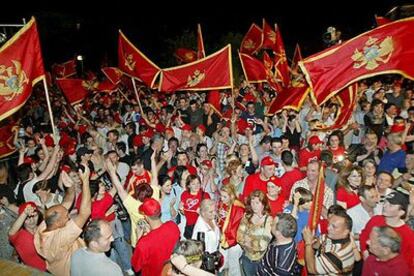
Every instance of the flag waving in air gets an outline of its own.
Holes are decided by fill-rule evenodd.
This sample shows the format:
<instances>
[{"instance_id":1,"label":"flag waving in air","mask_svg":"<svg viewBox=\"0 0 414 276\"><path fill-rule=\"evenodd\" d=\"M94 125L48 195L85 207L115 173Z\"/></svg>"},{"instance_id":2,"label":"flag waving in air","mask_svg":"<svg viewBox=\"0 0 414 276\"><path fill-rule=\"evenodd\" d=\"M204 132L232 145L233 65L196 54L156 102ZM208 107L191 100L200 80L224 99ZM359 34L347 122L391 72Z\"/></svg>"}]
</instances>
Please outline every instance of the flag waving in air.
<instances>
[{"instance_id":1,"label":"flag waving in air","mask_svg":"<svg viewBox=\"0 0 414 276\"><path fill-rule=\"evenodd\" d=\"M242 53L250 55L257 53L260 49L262 45L263 42L262 29L254 23L253 23L246 34L242 41L240 49L240 53Z\"/></svg>"},{"instance_id":2,"label":"flag waving in air","mask_svg":"<svg viewBox=\"0 0 414 276\"><path fill-rule=\"evenodd\" d=\"M118 67L126 74L132 77L137 78L143 82L152 89L154 87L156 78L159 73L162 70L156 65L139 50L131 43L121 31L119 31L118 52L118 60L119 64Z\"/></svg>"},{"instance_id":3,"label":"flag waving in air","mask_svg":"<svg viewBox=\"0 0 414 276\"><path fill-rule=\"evenodd\" d=\"M275 53L274 61L275 73L276 77L281 80L283 87L288 87L290 82L289 66L287 60L286 56L285 49L280 29L276 24L275 27L276 40L274 53Z\"/></svg>"},{"instance_id":4,"label":"flag waving in air","mask_svg":"<svg viewBox=\"0 0 414 276\"><path fill-rule=\"evenodd\" d=\"M232 88L233 86L232 66L231 57L231 46L229 45L222 49L202 59L183 65L165 69L162 70L160 81L159 90L166 92L174 92L180 90L208 90Z\"/></svg>"},{"instance_id":5,"label":"flag waving in air","mask_svg":"<svg viewBox=\"0 0 414 276\"><path fill-rule=\"evenodd\" d=\"M42 57L40 43L36 22L33 17L31 20L0 48L0 120L2 120L15 112L24 105L30 96L34 85L45 77L45 72Z\"/></svg>"},{"instance_id":6,"label":"flag waving in air","mask_svg":"<svg viewBox=\"0 0 414 276\"><path fill-rule=\"evenodd\" d=\"M414 18L411 17L386 24L357 36L343 43L327 49L321 52L304 59L299 65L304 73L309 84L313 91L317 103L321 104L340 91L354 82L366 78L383 74L400 74L407 78L414 79L414 51L412 46L412 42L414 35Z\"/></svg>"}]
</instances>

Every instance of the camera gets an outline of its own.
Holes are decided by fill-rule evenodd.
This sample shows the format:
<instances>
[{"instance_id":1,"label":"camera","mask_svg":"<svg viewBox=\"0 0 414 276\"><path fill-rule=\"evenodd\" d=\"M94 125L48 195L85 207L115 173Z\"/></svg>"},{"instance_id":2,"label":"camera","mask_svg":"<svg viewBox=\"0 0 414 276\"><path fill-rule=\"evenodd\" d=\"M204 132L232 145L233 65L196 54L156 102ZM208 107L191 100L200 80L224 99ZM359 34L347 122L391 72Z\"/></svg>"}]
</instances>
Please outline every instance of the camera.
<instances>
[{"instance_id":1,"label":"camera","mask_svg":"<svg viewBox=\"0 0 414 276\"><path fill-rule=\"evenodd\" d=\"M21 138L25 137L25 129L23 128L19 128L18 135L19 138Z\"/></svg>"},{"instance_id":2,"label":"camera","mask_svg":"<svg viewBox=\"0 0 414 276\"><path fill-rule=\"evenodd\" d=\"M202 269L211 273L215 274L223 264L223 255L218 251L211 253L205 251L205 233L203 232L198 232L197 235L197 240L202 242L203 244L204 250L202 258L202 262L201 269Z\"/></svg>"}]
</instances>

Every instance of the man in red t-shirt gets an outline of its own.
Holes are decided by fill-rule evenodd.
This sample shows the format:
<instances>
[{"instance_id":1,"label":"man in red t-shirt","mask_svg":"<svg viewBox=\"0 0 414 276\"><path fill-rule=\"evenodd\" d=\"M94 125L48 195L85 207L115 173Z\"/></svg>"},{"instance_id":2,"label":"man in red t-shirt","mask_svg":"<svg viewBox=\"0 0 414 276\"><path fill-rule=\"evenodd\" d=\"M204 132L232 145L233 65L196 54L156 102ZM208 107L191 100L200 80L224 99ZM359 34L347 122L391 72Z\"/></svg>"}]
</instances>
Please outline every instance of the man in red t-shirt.
<instances>
[{"instance_id":1,"label":"man in red t-shirt","mask_svg":"<svg viewBox=\"0 0 414 276\"><path fill-rule=\"evenodd\" d=\"M38 214L39 212L34 202L28 202L21 205L18 210L19 216L12 226L9 231L9 239L11 243L15 248L20 258L24 264L35 268L42 271L46 271L46 262L37 252L34 245L34 234L37 229L38 220L39 218Z\"/></svg>"},{"instance_id":2,"label":"man in red t-shirt","mask_svg":"<svg viewBox=\"0 0 414 276\"><path fill-rule=\"evenodd\" d=\"M133 194L137 186L144 183L149 185L151 182L151 176L150 172L145 169L144 166L142 159L137 159L133 164L125 182L126 189L129 194Z\"/></svg>"},{"instance_id":3,"label":"man in red t-shirt","mask_svg":"<svg viewBox=\"0 0 414 276\"><path fill-rule=\"evenodd\" d=\"M414 231L405 223L404 218L406 215L409 202L408 197L400 192L396 192L394 191L387 196L384 205L382 215L373 216L362 231L360 235L360 242L361 250L365 259L369 257L368 246L368 242L369 236L373 228L377 226L388 226L398 233L401 238L401 254L406 261L411 271L414 271Z\"/></svg>"},{"instance_id":4,"label":"man in red t-shirt","mask_svg":"<svg viewBox=\"0 0 414 276\"><path fill-rule=\"evenodd\" d=\"M261 164L260 172L250 175L246 178L244 188L242 194L240 195L242 203L250 194L250 193L256 190L261 190L265 195L267 192L267 183L270 178L275 175L275 170L276 164L270 156L267 156L262 159Z\"/></svg>"},{"instance_id":5,"label":"man in red t-shirt","mask_svg":"<svg viewBox=\"0 0 414 276\"><path fill-rule=\"evenodd\" d=\"M320 160L321 148L323 144L323 143L318 136L314 135L309 138L307 147L300 150L299 155L299 169L304 172L306 171L308 163L313 160Z\"/></svg>"},{"instance_id":6,"label":"man in red t-shirt","mask_svg":"<svg viewBox=\"0 0 414 276\"><path fill-rule=\"evenodd\" d=\"M391 227L385 226L375 227L371 232L369 238L369 251L371 254L364 262L363 267L362 276L385 276L389 275L408 276L409 275L409 269L404 258L400 253L401 245L401 238Z\"/></svg>"},{"instance_id":7,"label":"man in red t-shirt","mask_svg":"<svg viewBox=\"0 0 414 276\"><path fill-rule=\"evenodd\" d=\"M174 222L170 221L162 223L160 219L161 211L161 206L157 200L150 198L145 200L139 208L139 211L144 217L149 226L149 229L144 226L137 228L137 237L138 241L133 255L131 261L132 266L136 272L140 271L142 276L160 275L165 262L169 260L174 248L180 237L180 232L178 227Z\"/></svg>"},{"instance_id":8,"label":"man in red t-shirt","mask_svg":"<svg viewBox=\"0 0 414 276\"><path fill-rule=\"evenodd\" d=\"M278 179L278 183L280 183L282 188L281 192L281 196L285 198L285 199L289 199L290 193L291 193L291 189L295 182L296 182L304 178L303 174L297 167L293 167L294 156L293 156L292 152L286 150L282 152L282 166L284 167L285 173L279 178Z\"/></svg>"}]
</instances>

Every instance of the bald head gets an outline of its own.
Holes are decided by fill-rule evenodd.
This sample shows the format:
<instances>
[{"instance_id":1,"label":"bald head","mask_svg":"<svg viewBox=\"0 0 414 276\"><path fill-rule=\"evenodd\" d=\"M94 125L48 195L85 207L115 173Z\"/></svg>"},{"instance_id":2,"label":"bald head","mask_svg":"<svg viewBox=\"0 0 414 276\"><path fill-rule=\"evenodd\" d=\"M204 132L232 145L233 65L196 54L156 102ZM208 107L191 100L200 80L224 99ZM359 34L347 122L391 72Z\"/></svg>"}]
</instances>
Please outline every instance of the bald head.
<instances>
[{"instance_id":1,"label":"bald head","mask_svg":"<svg viewBox=\"0 0 414 276\"><path fill-rule=\"evenodd\" d=\"M64 206L60 205L56 205L45 211L45 221L48 230L52 230L60 228L64 226L65 226L66 222L69 220L68 211Z\"/></svg>"}]
</instances>

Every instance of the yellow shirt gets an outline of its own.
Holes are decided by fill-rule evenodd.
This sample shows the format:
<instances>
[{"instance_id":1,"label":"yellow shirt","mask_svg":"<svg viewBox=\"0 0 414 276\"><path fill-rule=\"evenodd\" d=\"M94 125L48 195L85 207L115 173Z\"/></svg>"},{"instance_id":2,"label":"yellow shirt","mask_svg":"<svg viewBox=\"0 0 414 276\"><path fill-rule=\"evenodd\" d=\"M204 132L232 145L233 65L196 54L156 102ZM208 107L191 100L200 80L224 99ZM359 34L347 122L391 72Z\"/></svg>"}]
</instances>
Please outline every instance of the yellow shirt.
<instances>
[{"instance_id":1,"label":"yellow shirt","mask_svg":"<svg viewBox=\"0 0 414 276\"><path fill-rule=\"evenodd\" d=\"M70 276L70 262L72 253L80 248L85 247L85 242L79 237L82 231L73 220L69 220L64 227L51 231L45 232L46 226L44 221L40 224L34 236L34 244L37 251L41 256L45 258L47 264L47 268L53 275L62 276Z\"/></svg>"},{"instance_id":2,"label":"yellow shirt","mask_svg":"<svg viewBox=\"0 0 414 276\"><path fill-rule=\"evenodd\" d=\"M142 219L144 219L144 216L140 214L138 209L142 204L142 202L134 198L130 195L128 195L123 202L124 205L130 217L131 223L131 244L134 248L137 242L136 230L137 226L137 222ZM159 200L160 191L158 187L152 186L150 187L153 189L153 193L152 198Z\"/></svg>"}]
</instances>

